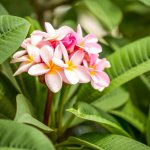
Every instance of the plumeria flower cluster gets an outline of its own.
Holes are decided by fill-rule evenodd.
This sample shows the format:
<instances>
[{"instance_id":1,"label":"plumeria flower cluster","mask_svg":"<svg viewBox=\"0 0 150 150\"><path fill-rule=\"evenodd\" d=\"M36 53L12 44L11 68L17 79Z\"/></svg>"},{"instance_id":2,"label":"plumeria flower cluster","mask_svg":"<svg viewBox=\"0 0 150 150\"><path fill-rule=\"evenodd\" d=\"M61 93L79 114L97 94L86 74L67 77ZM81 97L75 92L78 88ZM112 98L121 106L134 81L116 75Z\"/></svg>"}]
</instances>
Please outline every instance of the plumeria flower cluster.
<instances>
[{"instance_id":1,"label":"plumeria flower cluster","mask_svg":"<svg viewBox=\"0 0 150 150\"><path fill-rule=\"evenodd\" d=\"M104 71L104 69L110 67L110 65L106 58L100 59L99 54L102 50L101 46L97 43L98 41L96 37L92 34L88 34L88 35L84 37L82 31L81 27L79 24L76 32L71 28L67 26L60 27L59 29L54 29L50 23L45 23L46 32L41 31L37 30L32 33L30 37L24 40L21 46L24 49L15 53L11 62L14 63L21 62L21 63L18 69L13 75L18 75L24 72L28 72L29 75L36 76L40 76L44 77L44 82L52 92L57 93L61 88L63 83L72 84L82 83L86 83L91 82L92 87L101 91L109 85L110 81L108 75Z\"/></svg>"}]
</instances>

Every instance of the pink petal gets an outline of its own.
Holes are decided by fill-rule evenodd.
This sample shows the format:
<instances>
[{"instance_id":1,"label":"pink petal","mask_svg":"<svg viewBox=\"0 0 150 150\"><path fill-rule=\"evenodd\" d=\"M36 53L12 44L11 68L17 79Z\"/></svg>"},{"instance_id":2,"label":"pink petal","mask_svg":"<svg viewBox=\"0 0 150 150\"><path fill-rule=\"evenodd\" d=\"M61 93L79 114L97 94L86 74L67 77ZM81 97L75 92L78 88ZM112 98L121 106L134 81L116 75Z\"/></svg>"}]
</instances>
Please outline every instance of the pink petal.
<instances>
[{"instance_id":1,"label":"pink petal","mask_svg":"<svg viewBox=\"0 0 150 150\"><path fill-rule=\"evenodd\" d=\"M98 42L98 39L94 36L96 35L90 34L88 34L88 35L84 37L84 42L87 43L94 43Z\"/></svg>"},{"instance_id":2,"label":"pink petal","mask_svg":"<svg viewBox=\"0 0 150 150\"><path fill-rule=\"evenodd\" d=\"M69 57L67 51L65 47L61 42L60 45L64 58L65 62L68 62L69 61Z\"/></svg>"},{"instance_id":3,"label":"pink petal","mask_svg":"<svg viewBox=\"0 0 150 150\"><path fill-rule=\"evenodd\" d=\"M100 45L96 43L85 43L84 47L85 45L85 49L88 53L95 54L102 52L102 49Z\"/></svg>"},{"instance_id":4,"label":"pink petal","mask_svg":"<svg viewBox=\"0 0 150 150\"><path fill-rule=\"evenodd\" d=\"M21 63L18 69L14 74L14 76L18 75L24 72L27 72L28 70L34 63L32 62L30 63L25 62Z\"/></svg>"},{"instance_id":5,"label":"pink petal","mask_svg":"<svg viewBox=\"0 0 150 150\"><path fill-rule=\"evenodd\" d=\"M99 91L103 91L105 87L99 85L92 81L91 80L91 84L93 88L99 90Z\"/></svg>"},{"instance_id":6,"label":"pink petal","mask_svg":"<svg viewBox=\"0 0 150 150\"><path fill-rule=\"evenodd\" d=\"M90 80L91 79L89 74L87 70L85 68L81 67L78 67L74 69L74 71L77 75L79 79L80 83L88 83Z\"/></svg>"},{"instance_id":7,"label":"pink petal","mask_svg":"<svg viewBox=\"0 0 150 150\"><path fill-rule=\"evenodd\" d=\"M22 47L26 49L27 48L27 44L31 44L31 38L27 38L22 42L21 47Z\"/></svg>"},{"instance_id":8,"label":"pink petal","mask_svg":"<svg viewBox=\"0 0 150 150\"><path fill-rule=\"evenodd\" d=\"M74 71L67 69L65 69L64 72L67 79L71 84L77 84L79 81L79 79L77 75Z\"/></svg>"},{"instance_id":9,"label":"pink petal","mask_svg":"<svg viewBox=\"0 0 150 150\"><path fill-rule=\"evenodd\" d=\"M62 85L62 79L59 73L58 72L54 73L50 73L50 72L45 75L45 80L46 84L51 91L55 93L59 91L61 89Z\"/></svg>"},{"instance_id":10,"label":"pink petal","mask_svg":"<svg viewBox=\"0 0 150 150\"><path fill-rule=\"evenodd\" d=\"M36 30L32 32L31 37L32 35L41 36L47 38L49 37L49 34L45 32L38 30Z\"/></svg>"},{"instance_id":11,"label":"pink petal","mask_svg":"<svg viewBox=\"0 0 150 150\"><path fill-rule=\"evenodd\" d=\"M31 67L30 68L28 71L29 74L35 76L37 76L45 74L50 70L44 63L42 63L34 65Z\"/></svg>"},{"instance_id":12,"label":"pink petal","mask_svg":"<svg viewBox=\"0 0 150 150\"><path fill-rule=\"evenodd\" d=\"M47 22L45 22L45 28L47 32L48 32L51 37L55 36L56 33L55 30L51 24Z\"/></svg>"},{"instance_id":13,"label":"pink petal","mask_svg":"<svg viewBox=\"0 0 150 150\"><path fill-rule=\"evenodd\" d=\"M40 49L30 44L28 44L27 47L27 51L30 58L34 60L33 61L37 63L40 62Z\"/></svg>"},{"instance_id":14,"label":"pink petal","mask_svg":"<svg viewBox=\"0 0 150 150\"><path fill-rule=\"evenodd\" d=\"M81 39L83 36L82 29L80 25L81 24L78 24L77 29L77 33L80 37Z\"/></svg>"},{"instance_id":15,"label":"pink petal","mask_svg":"<svg viewBox=\"0 0 150 150\"><path fill-rule=\"evenodd\" d=\"M11 61L11 63L22 62L27 61L31 61L28 56L29 55L26 55L19 58L16 58Z\"/></svg>"},{"instance_id":16,"label":"pink petal","mask_svg":"<svg viewBox=\"0 0 150 150\"><path fill-rule=\"evenodd\" d=\"M107 59L105 58L101 59L98 59L96 62L96 70L101 71L102 71L106 68L109 68L110 66L110 65L109 61L105 60Z\"/></svg>"},{"instance_id":17,"label":"pink petal","mask_svg":"<svg viewBox=\"0 0 150 150\"><path fill-rule=\"evenodd\" d=\"M98 55L96 54L91 54L90 57L90 66L94 66L98 58Z\"/></svg>"},{"instance_id":18,"label":"pink petal","mask_svg":"<svg viewBox=\"0 0 150 150\"><path fill-rule=\"evenodd\" d=\"M14 60L16 58L18 58L26 54L28 52L25 50L19 50L21 51L17 51L13 56Z\"/></svg>"},{"instance_id":19,"label":"pink petal","mask_svg":"<svg viewBox=\"0 0 150 150\"><path fill-rule=\"evenodd\" d=\"M61 59L56 58L52 58L53 63L60 67L67 67L68 65L64 63Z\"/></svg>"},{"instance_id":20,"label":"pink petal","mask_svg":"<svg viewBox=\"0 0 150 150\"><path fill-rule=\"evenodd\" d=\"M76 51L71 57L70 61L72 61L74 65L80 65L82 63L85 53L84 52L79 50L80 51Z\"/></svg>"},{"instance_id":21,"label":"pink petal","mask_svg":"<svg viewBox=\"0 0 150 150\"><path fill-rule=\"evenodd\" d=\"M54 57L59 58L57 59L62 59L62 51L60 45L57 45L56 49L55 47Z\"/></svg>"},{"instance_id":22,"label":"pink petal","mask_svg":"<svg viewBox=\"0 0 150 150\"><path fill-rule=\"evenodd\" d=\"M70 28L71 27L65 26L62 27L57 30L57 37L58 35L57 40L61 40L68 34L74 31Z\"/></svg>"},{"instance_id":23,"label":"pink petal","mask_svg":"<svg viewBox=\"0 0 150 150\"><path fill-rule=\"evenodd\" d=\"M38 35L31 35L31 44L35 46L42 41L43 37L44 36Z\"/></svg>"},{"instance_id":24,"label":"pink petal","mask_svg":"<svg viewBox=\"0 0 150 150\"><path fill-rule=\"evenodd\" d=\"M54 52L53 48L47 45L46 45L42 47L40 53L42 59L49 67L49 64L53 56L53 52Z\"/></svg>"}]
</instances>

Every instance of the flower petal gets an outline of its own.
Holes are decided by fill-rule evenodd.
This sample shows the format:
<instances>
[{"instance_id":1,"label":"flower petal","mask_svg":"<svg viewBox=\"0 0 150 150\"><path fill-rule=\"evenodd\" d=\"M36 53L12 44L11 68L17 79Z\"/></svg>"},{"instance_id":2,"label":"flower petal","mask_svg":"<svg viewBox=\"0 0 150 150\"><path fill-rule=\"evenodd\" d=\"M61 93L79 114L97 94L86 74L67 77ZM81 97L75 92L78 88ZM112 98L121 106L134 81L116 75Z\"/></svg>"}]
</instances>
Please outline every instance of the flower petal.
<instances>
[{"instance_id":1,"label":"flower petal","mask_svg":"<svg viewBox=\"0 0 150 150\"><path fill-rule=\"evenodd\" d=\"M61 59L56 58L52 58L53 63L60 67L67 67L68 65L64 63Z\"/></svg>"},{"instance_id":2,"label":"flower petal","mask_svg":"<svg viewBox=\"0 0 150 150\"><path fill-rule=\"evenodd\" d=\"M40 56L40 49L30 44L27 44L27 51L29 56L33 61L37 63L41 61Z\"/></svg>"},{"instance_id":3,"label":"flower petal","mask_svg":"<svg viewBox=\"0 0 150 150\"><path fill-rule=\"evenodd\" d=\"M74 71L77 75L79 79L80 83L88 83L90 80L91 79L89 74L85 68L83 67L78 67L74 69Z\"/></svg>"},{"instance_id":4,"label":"flower petal","mask_svg":"<svg viewBox=\"0 0 150 150\"><path fill-rule=\"evenodd\" d=\"M93 88L99 90L99 91L103 91L105 87L99 85L92 81L91 80L91 84Z\"/></svg>"},{"instance_id":5,"label":"flower petal","mask_svg":"<svg viewBox=\"0 0 150 150\"><path fill-rule=\"evenodd\" d=\"M24 72L27 72L28 70L34 63L32 62L30 63L24 62L22 63L21 63L18 69L14 74L13 76L19 75L20 74Z\"/></svg>"},{"instance_id":6,"label":"flower petal","mask_svg":"<svg viewBox=\"0 0 150 150\"><path fill-rule=\"evenodd\" d=\"M82 29L80 25L81 24L78 24L77 29L77 33L80 37L81 39L83 36Z\"/></svg>"},{"instance_id":7,"label":"flower petal","mask_svg":"<svg viewBox=\"0 0 150 150\"><path fill-rule=\"evenodd\" d=\"M48 32L51 37L54 37L56 33L55 30L51 24L47 22L45 22L45 28L47 32Z\"/></svg>"},{"instance_id":8,"label":"flower petal","mask_svg":"<svg viewBox=\"0 0 150 150\"><path fill-rule=\"evenodd\" d=\"M59 58L57 59L62 59L62 51L60 45L57 45L56 49L55 47L54 57Z\"/></svg>"},{"instance_id":9,"label":"flower petal","mask_svg":"<svg viewBox=\"0 0 150 150\"><path fill-rule=\"evenodd\" d=\"M34 65L31 67L30 68L28 71L29 74L35 76L37 76L42 75L46 73L50 70L44 63L42 63Z\"/></svg>"},{"instance_id":10,"label":"flower petal","mask_svg":"<svg viewBox=\"0 0 150 150\"><path fill-rule=\"evenodd\" d=\"M105 58L101 59L98 59L96 62L96 68L98 71L102 71L106 68L109 68L110 66L110 65L109 61L105 60L107 59Z\"/></svg>"},{"instance_id":11,"label":"flower petal","mask_svg":"<svg viewBox=\"0 0 150 150\"><path fill-rule=\"evenodd\" d=\"M68 62L69 61L69 57L66 49L64 45L60 42L60 46L64 57L65 62Z\"/></svg>"},{"instance_id":12,"label":"flower petal","mask_svg":"<svg viewBox=\"0 0 150 150\"><path fill-rule=\"evenodd\" d=\"M62 79L59 73L58 72L52 73L48 72L50 73L47 73L45 76L45 80L46 84L51 91L55 93L59 91L61 89L62 85Z\"/></svg>"},{"instance_id":13,"label":"flower petal","mask_svg":"<svg viewBox=\"0 0 150 150\"><path fill-rule=\"evenodd\" d=\"M27 55L17 58L11 60L11 63L22 62L26 61L30 61L29 57L27 56L29 55Z\"/></svg>"},{"instance_id":14,"label":"flower petal","mask_svg":"<svg viewBox=\"0 0 150 150\"><path fill-rule=\"evenodd\" d=\"M73 62L74 65L80 65L82 63L85 53L84 52L79 50L80 51L76 51L72 56L70 60L72 62Z\"/></svg>"},{"instance_id":15,"label":"flower petal","mask_svg":"<svg viewBox=\"0 0 150 150\"><path fill-rule=\"evenodd\" d=\"M43 36L39 35L31 35L31 44L35 46L42 41Z\"/></svg>"},{"instance_id":16,"label":"flower petal","mask_svg":"<svg viewBox=\"0 0 150 150\"><path fill-rule=\"evenodd\" d=\"M16 58L18 58L26 54L28 52L25 50L19 50L21 51L17 51L13 56L14 60Z\"/></svg>"},{"instance_id":17,"label":"flower petal","mask_svg":"<svg viewBox=\"0 0 150 150\"><path fill-rule=\"evenodd\" d=\"M98 41L98 40L94 34L88 34L88 35L84 37L84 42L87 43L97 43Z\"/></svg>"},{"instance_id":18,"label":"flower petal","mask_svg":"<svg viewBox=\"0 0 150 150\"><path fill-rule=\"evenodd\" d=\"M47 45L46 45L42 47L40 53L42 59L48 66L53 56L54 51L53 48Z\"/></svg>"},{"instance_id":19,"label":"flower petal","mask_svg":"<svg viewBox=\"0 0 150 150\"><path fill-rule=\"evenodd\" d=\"M85 51L89 52L87 53L96 54L102 52L102 49L100 45L96 43L85 43L84 47L85 49Z\"/></svg>"},{"instance_id":20,"label":"flower petal","mask_svg":"<svg viewBox=\"0 0 150 150\"><path fill-rule=\"evenodd\" d=\"M79 81L79 79L77 75L74 71L67 69L65 69L64 72L67 79L71 84L77 84Z\"/></svg>"}]
</instances>

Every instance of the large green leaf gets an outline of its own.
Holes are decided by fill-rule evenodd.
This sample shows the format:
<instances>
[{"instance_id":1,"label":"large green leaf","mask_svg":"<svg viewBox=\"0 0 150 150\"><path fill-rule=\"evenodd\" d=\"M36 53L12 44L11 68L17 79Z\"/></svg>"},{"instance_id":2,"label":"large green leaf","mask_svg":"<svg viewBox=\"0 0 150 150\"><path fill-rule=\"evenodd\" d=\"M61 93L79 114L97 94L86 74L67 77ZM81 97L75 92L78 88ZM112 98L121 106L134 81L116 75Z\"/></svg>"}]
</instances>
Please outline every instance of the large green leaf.
<instances>
[{"instance_id":1,"label":"large green leaf","mask_svg":"<svg viewBox=\"0 0 150 150\"><path fill-rule=\"evenodd\" d=\"M1 17L0 15L0 57L0 64L2 63L17 50L26 36L28 32L30 24L29 26L29 24L26 20L18 17L6 15L2 15Z\"/></svg>"},{"instance_id":2,"label":"large green leaf","mask_svg":"<svg viewBox=\"0 0 150 150\"><path fill-rule=\"evenodd\" d=\"M109 111L117 108L121 106L127 102L129 98L129 93L127 91L120 87L120 88L117 89L99 98L92 103L92 105L93 105L98 108L100 108L105 111Z\"/></svg>"},{"instance_id":3,"label":"large green leaf","mask_svg":"<svg viewBox=\"0 0 150 150\"><path fill-rule=\"evenodd\" d=\"M118 27L116 26L120 23L122 16L122 14L119 8L115 5L109 0L84 0L84 2L88 9L101 21L104 26L105 27L110 31L116 27Z\"/></svg>"},{"instance_id":4,"label":"large green leaf","mask_svg":"<svg viewBox=\"0 0 150 150\"><path fill-rule=\"evenodd\" d=\"M0 4L0 15L8 15L8 13L6 9Z\"/></svg>"},{"instance_id":5,"label":"large green leaf","mask_svg":"<svg viewBox=\"0 0 150 150\"><path fill-rule=\"evenodd\" d=\"M110 91L136 77L150 70L150 44L149 46L150 41L150 37L147 37L132 43L124 47L120 50L109 56L108 59L109 60L111 64L111 68L107 69L107 73L109 74L111 80L111 84L110 85L106 90L107 92Z\"/></svg>"},{"instance_id":6,"label":"large green leaf","mask_svg":"<svg viewBox=\"0 0 150 150\"><path fill-rule=\"evenodd\" d=\"M55 149L52 144L44 134L43 134L38 130L32 127L22 124L18 123L14 121L4 120L0 120L0 148L3 149L7 148L12 148L20 150L24 149L29 150L34 150L32 149L41 150L53 150Z\"/></svg>"},{"instance_id":7,"label":"large green leaf","mask_svg":"<svg viewBox=\"0 0 150 150\"><path fill-rule=\"evenodd\" d=\"M111 113L117 116L122 118L130 123L136 128L140 131L143 132L145 132L145 129L146 117L135 105L134 106L130 100L125 104L125 105L120 108L116 110L112 110Z\"/></svg>"},{"instance_id":8,"label":"large green leaf","mask_svg":"<svg viewBox=\"0 0 150 150\"><path fill-rule=\"evenodd\" d=\"M66 111L68 111L72 113L78 117L82 119L88 120L96 122L104 127L108 130L113 133L116 133L124 135L129 136L129 135L119 124L114 118L106 113L99 109L99 110L90 105L86 103L81 102L79 103L78 104L76 110L75 108L71 108Z\"/></svg>"},{"instance_id":9,"label":"large green leaf","mask_svg":"<svg viewBox=\"0 0 150 150\"><path fill-rule=\"evenodd\" d=\"M90 134L81 135L83 136L76 138L78 137L70 137L68 141L69 144L75 144L82 145L93 150L150 150L150 147L147 146L142 143L136 141L127 137L121 136L122 135L106 134L106 135L95 133L88 133Z\"/></svg>"},{"instance_id":10,"label":"large green leaf","mask_svg":"<svg viewBox=\"0 0 150 150\"><path fill-rule=\"evenodd\" d=\"M33 114L33 108L29 102L28 99L26 99L22 94L18 94L16 99L17 101L17 110L15 118L15 120L22 123L26 123L34 126L37 127L42 130L46 132L50 132L53 130L51 129L47 126L42 123L32 116Z\"/></svg>"}]
</instances>

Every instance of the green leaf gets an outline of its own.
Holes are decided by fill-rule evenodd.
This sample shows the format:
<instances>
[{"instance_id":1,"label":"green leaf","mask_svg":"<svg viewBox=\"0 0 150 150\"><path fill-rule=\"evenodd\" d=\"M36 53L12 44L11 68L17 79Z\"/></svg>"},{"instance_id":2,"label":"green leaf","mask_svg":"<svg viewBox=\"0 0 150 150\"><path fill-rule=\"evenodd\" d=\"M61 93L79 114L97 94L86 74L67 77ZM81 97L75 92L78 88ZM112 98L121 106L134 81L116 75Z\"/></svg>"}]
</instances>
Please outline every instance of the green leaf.
<instances>
[{"instance_id":1,"label":"green leaf","mask_svg":"<svg viewBox=\"0 0 150 150\"><path fill-rule=\"evenodd\" d=\"M6 15L2 15L1 17L0 15L0 57L0 64L2 63L17 50L26 36L28 32L30 24L29 26L29 24L26 20L18 17Z\"/></svg>"},{"instance_id":2,"label":"green leaf","mask_svg":"<svg viewBox=\"0 0 150 150\"><path fill-rule=\"evenodd\" d=\"M0 120L0 147L1 149L6 148L17 148L22 150L23 149L30 150L34 149L39 150L55 150L55 149L50 141L43 133L38 130L32 127L22 124L18 123L14 121L6 120Z\"/></svg>"},{"instance_id":3,"label":"green leaf","mask_svg":"<svg viewBox=\"0 0 150 150\"><path fill-rule=\"evenodd\" d=\"M27 99L21 94L19 94L16 99L17 101L17 110L15 118L15 122L16 121L23 123L29 124L39 128L40 129L46 132L49 132L54 131L47 126L33 117L32 114L33 116L33 108Z\"/></svg>"},{"instance_id":4,"label":"green leaf","mask_svg":"<svg viewBox=\"0 0 150 150\"><path fill-rule=\"evenodd\" d=\"M150 147L150 109L149 112L146 126L146 132L147 142Z\"/></svg>"},{"instance_id":5,"label":"green leaf","mask_svg":"<svg viewBox=\"0 0 150 150\"><path fill-rule=\"evenodd\" d=\"M8 13L6 9L0 4L0 15L8 15Z\"/></svg>"},{"instance_id":6,"label":"green leaf","mask_svg":"<svg viewBox=\"0 0 150 150\"><path fill-rule=\"evenodd\" d=\"M111 132L114 133L116 133L124 135L129 136L129 135L119 124L114 118L106 113L99 109L99 110L86 103L81 102L79 103L78 104L76 110L75 108L71 108L66 111L68 111L72 113L78 117L83 119L93 121L101 125Z\"/></svg>"},{"instance_id":7,"label":"green leaf","mask_svg":"<svg viewBox=\"0 0 150 150\"><path fill-rule=\"evenodd\" d=\"M80 136L82 137L70 137L68 141L69 141L70 144L77 144L82 145L86 147L90 148L94 150L135 150L150 150L150 147L147 146L142 143L139 142L124 136L111 134L104 134L106 135L95 133L89 133L91 134L87 134Z\"/></svg>"},{"instance_id":8,"label":"green leaf","mask_svg":"<svg viewBox=\"0 0 150 150\"><path fill-rule=\"evenodd\" d=\"M145 4L145 5L150 7L150 1L148 0L137 0L140 2L144 4Z\"/></svg>"},{"instance_id":9,"label":"green leaf","mask_svg":"<svg viewBox=\"0 0 150 150\"><path fill-rule=\"evenodd\" d=\"M117 110L112 110L111 113L117 116L122 118L127 121L140 131L143 132L145 132L145 130L146 116L134 105L133 105L131 101L128 101L126 104L119 109Z\"/></svg>"},{"instance_id":10,"label":"green leaf","mask_svg":"<svg viewBox=\"0 0 150 150\"><path fill-rule=\"evenodd\" d=\"M88 9L98 18L109 31L113 30L116 26L117 27L121 20L122 16L122 14L119 8L109 0L103 0L105 1L99 0L84 0L84 2Z\"/></svg>"},{"instance_id":11,"label":"green leaf","mask_svg":"<svg viewBox=\"0 0 150 150\"><path fill-rule=\"evenodd\" d=\"M150 44L149 46L150 41L150 37L147 37L132 43L122 48L121 50L117 51L108 57L109 62L110 60L111 68L107 69L107 72L110 77L111 81L111 82L110 86L106 89L107 92L112 90L118 87L136 77L150 70Z\"/></svg>"},{"instance_id":12,"label":"green leaf","mask_svg":"<svg viewBox=\"0 0 150 150\"><path fill-rule=\"evenodd\" d=\"M100 108L105 111L109 111L117 108L121 106L127 102L129 98L129 93L127 91L120 87L121 88L118 88L115 90L99 98L92 103L92 105L93 105L98 108Z\"/></svg>"}]
</instances>

